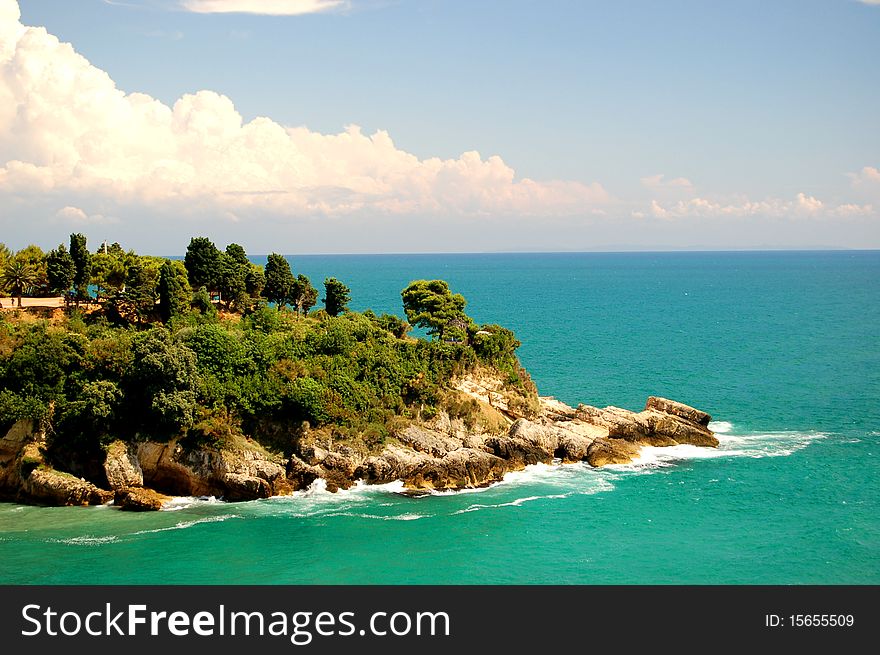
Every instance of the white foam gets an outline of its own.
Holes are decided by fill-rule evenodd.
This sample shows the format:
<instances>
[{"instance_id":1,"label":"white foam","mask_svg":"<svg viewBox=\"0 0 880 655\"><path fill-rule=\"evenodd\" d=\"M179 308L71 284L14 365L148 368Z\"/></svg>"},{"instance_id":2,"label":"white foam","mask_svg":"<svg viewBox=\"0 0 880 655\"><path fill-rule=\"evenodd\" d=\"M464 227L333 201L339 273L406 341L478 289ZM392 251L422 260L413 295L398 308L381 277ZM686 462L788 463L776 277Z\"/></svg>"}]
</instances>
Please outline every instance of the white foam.
<instances>
[{"instance_id":1,"label":"white foam","mask_svg":"<svg viewBox=\"0 0 880 655\"><path fill-rule=\"evenodd\" d=\"M358 518L373 519L387 521L409 521L427 518L426 515L410 513L406 513L398 515L386 515L388 516L364 513L346 512L334 512L336 513L327 514L328 517L343 516Z\"/></svg>"},{"instance_id":2,"label":"white foam","mask_svg":"<svg viewBox=\"0 0 880 655\"><path fill-rule=\"evenodd\" d=\"M211 517L206 517L189 521L185 521L179 522L173 526L139 531L132 533L136 535L156 533L175 530L187 529L200 524L224 522L229 519L242 518L238 515L230 514Z\"/></svg>"},{"instance_id":3,"label":"white foam","mask_svg":"<svg viewBox=\"0 0 880 655\"><path fill-rule=\"evenodd\" d=\"M191 508L200 505L212 505L223 504L223 501L213 496L203 496L197 497L182 496L175 497L170 500L165 502L162 506L161 511L178 511Z\"/></svg>"},{"instance_id":4,"label":"white foam","mask_svg":"<svg viewBox=\"0 0 880 655\"><path fill-rule=\"evenodd\" d=\"M733 431L734 427L732 423L727 421L713 421L708 424L709 431L710 430L717 434L724 434L729 433Z\"/></svg>"},{"instance_id":5,"label":"white foam","mask_svg":"<svg viewBox=\"0 0 880 655\"><path fill-rule=\"evenodd\" d=\"M74 545L95 546L118 541L118 536L105 536L101 537L85 535L76 537L64 539L49 539L46 541L53 543L58 543L70 545Z\"/></svg>"}]
</instances>

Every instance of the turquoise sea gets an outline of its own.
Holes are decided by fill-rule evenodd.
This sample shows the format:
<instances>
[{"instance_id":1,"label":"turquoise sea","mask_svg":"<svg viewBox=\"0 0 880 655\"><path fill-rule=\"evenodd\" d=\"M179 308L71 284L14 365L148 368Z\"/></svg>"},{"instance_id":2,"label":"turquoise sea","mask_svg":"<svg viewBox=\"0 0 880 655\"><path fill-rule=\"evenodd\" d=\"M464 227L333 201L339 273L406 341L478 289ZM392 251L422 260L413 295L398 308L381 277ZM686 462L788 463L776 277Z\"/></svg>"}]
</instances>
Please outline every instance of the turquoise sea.
<instances>
[{"instance_id":1,"label":"turquoise sea","mask_svg":"<svg viewBox=\"0 0 880 655\"><path fill-rule=\"evenodd\" d=\"M676 398L712 413L722 446L717 450L683 447L649 450L638 464L594 470L585 465L540 466L512 475L499 485L473 492L413 498L396 493L395 487L363 488L332 494L317 488L289 497L231 505L212 499L182 499L169 511L137 516L106 508L39 508L0 503L0 583L251 583L348 583L725 584L880 583L880 252L827 252L292 256L293 268L318 282L336 275L352 287L353 308L401 313L399 291L413 278L444 278L469 300L468 310L478 321L500 323L514 329L524 344L519 355L543 393L566 401L640 409L650 394Z\"/></svg>"}]
</instances>

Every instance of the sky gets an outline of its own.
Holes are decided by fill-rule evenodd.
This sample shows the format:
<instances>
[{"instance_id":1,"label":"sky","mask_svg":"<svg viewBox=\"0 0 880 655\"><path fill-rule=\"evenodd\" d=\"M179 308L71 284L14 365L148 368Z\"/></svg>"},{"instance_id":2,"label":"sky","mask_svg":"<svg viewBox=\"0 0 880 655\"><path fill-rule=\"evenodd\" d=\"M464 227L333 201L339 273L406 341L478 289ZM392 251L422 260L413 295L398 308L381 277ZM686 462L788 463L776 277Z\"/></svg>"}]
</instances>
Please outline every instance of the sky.
<instances>
[{"instance_id":1,"label":"sky","mask_svg":"<svg viewBox=\"0 0 880 655\"><path fill-rule=\"evenodd\" d=\"M220 245L235 241L252 253L311 253L880 248L880 0L111 0L0 0L0 240L14 250L33 243L48 249L82 231L94 247L105 239L147 254L181 254L192 236L207 235Z\"/></svg>"}]
</instances>

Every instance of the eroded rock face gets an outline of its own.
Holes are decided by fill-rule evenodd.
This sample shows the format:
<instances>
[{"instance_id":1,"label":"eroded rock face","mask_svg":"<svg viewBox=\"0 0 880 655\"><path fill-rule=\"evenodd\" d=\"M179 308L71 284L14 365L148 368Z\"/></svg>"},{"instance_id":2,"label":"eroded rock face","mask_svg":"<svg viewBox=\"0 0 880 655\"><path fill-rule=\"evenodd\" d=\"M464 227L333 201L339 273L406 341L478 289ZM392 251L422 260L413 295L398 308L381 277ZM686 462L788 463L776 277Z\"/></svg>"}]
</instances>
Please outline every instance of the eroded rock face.
<instances>
[{"instance_id":1,"label":"eroded rock face","mask_svg":"<svg viewBox=\"0 0 880 655\"><path fill-rule=\"evenodd\" d=\"M270 460L261 452L246 449L230 450L201 449L187 450L175 442L164 443L145 442L137 445L137 460L143 473L143 484L174 495L219 496L233 500L250 500L289 493L295 489L295 484L288 480L285 466Z\"/></svg>"},{"instance_id":2,"label":"eroded rock face","mask_svg":"<svg viewBox=\"0 0 880 655\"><path fill-rule=\"evenodd\" d=\"M104 467L109 487L114 490L143 486L143 473L137 455L137 449L134 445L116 440L108 446Z\"/></svg>"}]
</instances>

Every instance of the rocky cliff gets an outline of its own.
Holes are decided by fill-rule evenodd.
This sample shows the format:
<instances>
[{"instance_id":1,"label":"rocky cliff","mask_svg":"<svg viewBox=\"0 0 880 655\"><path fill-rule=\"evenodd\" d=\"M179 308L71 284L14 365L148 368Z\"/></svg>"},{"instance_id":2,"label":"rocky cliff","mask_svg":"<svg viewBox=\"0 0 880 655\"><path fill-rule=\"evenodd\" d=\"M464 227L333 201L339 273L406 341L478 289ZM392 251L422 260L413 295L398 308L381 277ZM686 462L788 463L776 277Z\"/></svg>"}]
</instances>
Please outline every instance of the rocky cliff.
<instances>
[{"instance_id":1,"label":"rocky cliff","mask_svg":"<svg viewBox=\"0 0 880 655\"><path fill-rule=\"evenodd\" d=\"M708 427L710 416L704 412L672 400L651 396L640 413L614 407L598 408L580 404L576 409L549 397L527 402L505 396L502 385L471 378L459 381L457 391L475 400L485 412L502 417L499 423L470 425L443 412L429 422L409 425L397 431L380 452L370 454L351 447L300 440L294 453L284 458L272 455L248 439L225 449L186 448L178 442L111 443L103 465L107 490L46 466L42 454L44 437L27 422L16 423L0 441L0 494L19 501L54 505L116 503L120 508L139 511L157 509L172 495L214 495L231 501L264 498L306 488L321 477L331 491L353 485L358 480L373 484L401 481L414 493L432 490L454 490L484 486L501 480L505 474L538 463L585 461L594 467L632 462L643 446L674 446L682 443L714 448L719 443Z\"/></svg>"}]
</instances>

